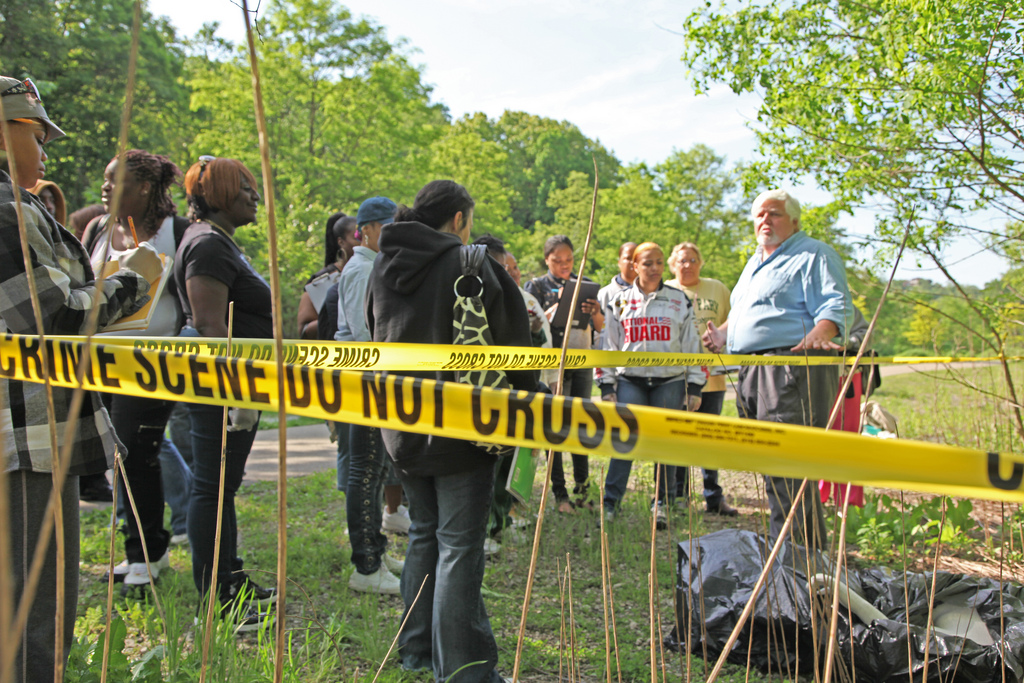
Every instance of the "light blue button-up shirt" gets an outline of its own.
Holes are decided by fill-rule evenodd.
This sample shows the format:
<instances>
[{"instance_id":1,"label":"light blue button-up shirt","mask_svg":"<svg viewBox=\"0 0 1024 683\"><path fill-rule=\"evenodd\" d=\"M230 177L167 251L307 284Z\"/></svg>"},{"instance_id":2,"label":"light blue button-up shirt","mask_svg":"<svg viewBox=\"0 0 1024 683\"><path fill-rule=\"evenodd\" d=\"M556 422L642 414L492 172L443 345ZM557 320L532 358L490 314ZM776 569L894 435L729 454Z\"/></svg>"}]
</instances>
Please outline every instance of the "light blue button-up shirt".
<instances>
[{"instance_id":1,"label":"light blue button-up shirt","mask_svg":"<svg viewBox=\"0 0 1024 683\"><path fill-rule=\"evenodd\" d=\"M795 346L819 321L830 320L838 326L840 339L845 337L846 320L853 320L852 304L843 263L833 248L801 232L796 232L782 243L769 257L762 262L762 247L758 246L731 293L727 348L731 353L747 353Z\"/></svg>"},{"instance_id":2,"label":"light blue button-up shirt","mask_svg":"<svg viewBox=\"0 0 1024 683\"><path fill-rule=\"evenodd\" d=\"M372 341L365 319L365 304L369 278L377 253L368 247L360 245L354 247L352 258L346 263L339 281L338 320L338 329L335 335L335 340L345 342L365 342Z\"/></svg>"}]
</instances>

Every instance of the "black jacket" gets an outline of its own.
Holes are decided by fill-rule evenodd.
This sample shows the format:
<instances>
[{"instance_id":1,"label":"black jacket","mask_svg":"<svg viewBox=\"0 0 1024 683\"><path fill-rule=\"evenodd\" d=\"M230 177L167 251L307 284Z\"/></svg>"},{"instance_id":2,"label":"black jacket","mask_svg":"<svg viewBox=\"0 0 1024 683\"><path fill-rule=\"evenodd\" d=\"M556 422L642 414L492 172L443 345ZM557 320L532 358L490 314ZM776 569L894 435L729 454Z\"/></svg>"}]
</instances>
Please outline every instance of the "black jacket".
<instances>
[{"instance_id":1,"label":"black jacket","mask_svg":"<svg viewBox=\"0 0 1024 683\"><path fill-rule=\"evenodd\" d=\"M453 339L454 281L462 274L459 259L460 239L453 234L439 232L419 222L403 222L385 226L379 239L380 252L370 276L366 302L366 320L374 342L451 344ZM387 451L403 473L419 476L435 476L469 471L494 459L467 441L384 429L383 436ZM481 271L484 284L483 300L495 345L531 347L530 326L522 296L514 281L496 261L487 258ZM532 391L537 389L539 371L508 371L508 379L513 388ZM455 381L452 371L402 372L406 375L446 381Z\"/></svg>"}]
</instances>

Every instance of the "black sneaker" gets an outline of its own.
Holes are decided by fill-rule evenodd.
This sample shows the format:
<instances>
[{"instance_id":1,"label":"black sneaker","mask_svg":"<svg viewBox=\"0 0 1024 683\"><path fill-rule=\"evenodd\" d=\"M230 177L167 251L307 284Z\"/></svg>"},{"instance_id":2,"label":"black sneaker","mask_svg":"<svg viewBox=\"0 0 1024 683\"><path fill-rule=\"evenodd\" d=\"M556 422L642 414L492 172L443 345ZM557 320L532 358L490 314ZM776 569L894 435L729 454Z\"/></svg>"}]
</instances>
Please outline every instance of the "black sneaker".
<instances>
[{"instance_id":1,"label":"black sneaker","mask_svg":"<svg viewBox=\"0 0 1024 683\"><path fill-rule=\"evenodd\" d=\"M278 597L276 587L269 588L258 585L246 572L236 572L234 581L226 588L226 595L222 595L222 601L240 599L243 595L245 600L255 605L264 606L275 604Z\"/></svg>"},{"instance_id":2,"label":"black sneaker","mask_svg":"<svg viewBox=\"0 0 1024 683\"><path fill-rule=\"evenodd\" d=\"M220 618L234 624L234 633L249 633L265 627L269 628L275 615L271 612L261 612L259 607L251 603L238 601L220 602ZM206 615L204 610L194 618L194 625L198 627L205 623Z\"/></svg>"},{"instance_id":3,"label":"black sneaker","mask_svg":"<svg viewBox=\"0 0 1024 683\"><path fill-rule=\"evenodd\" d=\"M109 482L103 474L88 475L79 477L80 500L90 502L112 502L113 498L113 492Z\"/></svg>"},{"instance_id":4,"label":"black sneaker","mask_svg":"<svg viewBox=\"0 0 1024 683\"><path fill-rule=\"evenodd\" d=\"M222 604L222 615L225 620L231 620L235 624L234 633L246 633L259 630L264 627L269 628L274 618L273 612L260 610L259 605L251 603L240 603Z\"/></svg>"}]
</instances>

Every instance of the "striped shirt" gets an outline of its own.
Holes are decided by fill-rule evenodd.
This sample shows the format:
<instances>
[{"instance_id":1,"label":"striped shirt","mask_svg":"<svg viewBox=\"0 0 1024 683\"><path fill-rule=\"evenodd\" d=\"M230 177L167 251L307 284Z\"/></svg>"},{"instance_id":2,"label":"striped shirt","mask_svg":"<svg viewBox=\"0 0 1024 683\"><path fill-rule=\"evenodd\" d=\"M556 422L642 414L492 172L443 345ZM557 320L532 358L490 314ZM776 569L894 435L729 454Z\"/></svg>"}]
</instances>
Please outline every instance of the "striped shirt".
<instances>
[{"instance_id":1,"label":"striped shirt","mask_svg":"<svg viewBox=\"0 0 1024 683\"><path fill-rule=\"evenodd\" d=\"M149 282L132 271L122 270L106 280L101 291L96 288L88 256L79 242L50 216L38 199L24 190L19 190L31 260L38 290L45 334L74 335L83 333L94 298L100 296L99 325L104 325L136 310L148 300ZM2 432L3 464L6 472L21 470L48 472L52 470L55 457L50 448L48 415L44 385L0 378L3 404L0 408L0 428ZM21 247L15 204L15 189L10 177L0 170L0 333L37 334L36 326ZM69 473L75 476L103 471L112 465L116 440L107 415L95 393L86 393L75 434ZM63 445L65 428L69 418L72 390L54 387L53 392L58 448Z\"/></svg>"}]
</instances>

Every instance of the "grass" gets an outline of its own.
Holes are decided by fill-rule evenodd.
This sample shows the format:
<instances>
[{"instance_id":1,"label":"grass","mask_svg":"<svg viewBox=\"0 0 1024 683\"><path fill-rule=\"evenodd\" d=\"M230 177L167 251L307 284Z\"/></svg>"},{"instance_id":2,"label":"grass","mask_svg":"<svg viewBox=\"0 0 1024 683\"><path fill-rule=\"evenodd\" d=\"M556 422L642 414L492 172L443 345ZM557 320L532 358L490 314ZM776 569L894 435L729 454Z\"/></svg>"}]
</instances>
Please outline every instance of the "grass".
<instances>
[{"instance_id":1,"label":"grass","mask_svg":"<svg viewBox=\"0 0 1024 683\"><path fill-rule=\"evenodd\" d=\"M398 628L402 611L400 598L356 594L346 587L352 568L346 527L344 497L334 489L335 476L332 470L289 480L289 593L288 624L290 631L286 681L367 681L383 660ZM522 660L521 681L546 681L569 661L561 647L562 589L567 556L572 564L572 585L578 669L583 680L604 680L605 652L597 513L580 509L576 515L547 515ZM622 681L650 680L648 588L650 520L649 504L653 467L640 466L639 489L626 495L622 512L608 529ZM106 585L102 580L109 540L108 511L94 511L83 515L82 578L76 634L79 638L67 681L87 681L98 668L99 652L89 660L89 645L96 649L103 632ZM500 650L499 672L511 675L525 583L530 561L530 538L521 544L506 543L501 553L488 561L484 583L485 599ZM176 664L163 663L162 680L196 680L200 658L192 634L196 602L187 547L171 550L172 571L162 573L158 587L160 600L172 623L167 631L176 643ZM264 583L272 583L276 560L276 491L273 482L246 484L237 499L240 532L247 570ZM138 667L149 652L166 656L164 630L152 603L114 599L125 630L124 657L111 680L149 680L130 677L129 661ZM228 637L222 633L215 642L217 681L258 681L271 680L273 651L271 635ZM700 514L675 513L671 519L676 531L658 533L657 566L662 632L672 628L675 549L671 539L685 536L690 523L695 534L704 533ZM429 681L432 676L401 671L394 656L381 673L380 681ZM666 665L679 676L685 665L677 654L665 652ZM395 552L404 553L404 537L390 536ZM152 659L141 670L159 671L159 660ZM607 462L595 457L592 472L605 469ZM694 657L690 666L703 668L703 662Z\"/></svg>"},{"instance_id":2,"label":"grass","mask_svg":"<svg viewBox=\"0 0 1024 683\"><path fill-rule=\"evenodd\" d=\"M343 496L334 489L334 470L289 480L289 630L285 681L370 681L397 632L403 607L399 598L356 594L346 587L352 569ZM570 665L560 633L569 614L562 607L566 561L572 562L572 601L579 680L605 681L605 650L597 512L578 510L576 515L547 514L524 645L520 679L529 682L552 681ZM989 449L1020 449L1007 412L990 399L980 400L962 381L991 392L998 387L999 374L989 367L965 371L957 384L940 373L914 374L886 378L876 398L900 419L902 435ZM177 547L170 553L173 570L162 575L157 589L169 621L166 631L151 603L115 599L120 625L110 635L117 654L109 681L197 680L200 661L192 621L196 607L188 550ZM622 681L650 681L650 636L647 577L650 564L650 492L654 489L651 464L634 467L633 485L608 533ZM85 513L82 522L82 576L76 644L67 681L95 681L104 626L105 584L101 580L109 543L107 511ZM501 553L487 562L483 593L500 650L499 673L511 675L525 584L530 561L530 543L505 543ZM261 583L272 584L276 561L277 508L274 482L246 484L237 499L242 549L247 567ZM207 681L264 681L273 679L273 637L268 633L236 637L219 630ZM675 541L706 533L720 523L695 512L675 510L669 519L673 528L656 536L659 625L663 635L673 627ZM967 524L954 555L992 563L1002 543L1010 543L1007 557L1021 559L1024 518L1017 509L1006 528ZM892 547L892 510L879 506L866 532L848 535L856 553L858 539ZM678 654L664 652L668 680L699 678L710 668L697 653L687 662ZM385 682L430 681L431 674L403 672L392 654L378 680ZM730 663L719 681L762 681L771 679ZM747 514L727 524L760 529L760 516ZM924 561L934 549L924 541L910 549ZM596 479L607 466L607 459L591 458L591 472ZM860 553L859 562L897 562L893 554L879 558ZM933 515L937 503L917 500L918 509ZM395 552L404 553L403 537L390 536ZM534 506L539 496L542 470L536 480ZM1021 535L1015 546L1006 530ZM970 514L977 519L982 507L979 502ZM735 406L727 402L725 413L735 415Z\"/></svg>"},{"instance_id":3,"label":"grass","mask_svg":"<svg viewBox=\"0 0 1024 683\"><path fill-rule=\"evenodd\" d=\"M304 426L318 424L323 424L323 420L306 416L293 415L289 414L286 417L286 427L291 427ZM278 413L262 412L260 418L258 426L258 430L262 430L277 429L279 424Z\"/></svg>"},{"instance_id":4,"label":"grass","mask_svg":"<svg viewBox=\"0 0 1024 683\"><path fill-rule=\"evenodd\" d=\"M1013 424L1002 368L994 365L946 371L917 372L885 378L874 397L900 420L901 437L980 449L988 451L1021 452L1022 444ZM1018 366L1012 370L1018 391L1024 390L1024 369Z\"/></svg>"}]
</instances>

